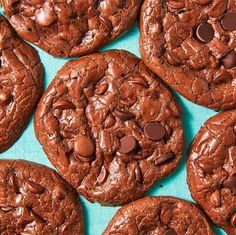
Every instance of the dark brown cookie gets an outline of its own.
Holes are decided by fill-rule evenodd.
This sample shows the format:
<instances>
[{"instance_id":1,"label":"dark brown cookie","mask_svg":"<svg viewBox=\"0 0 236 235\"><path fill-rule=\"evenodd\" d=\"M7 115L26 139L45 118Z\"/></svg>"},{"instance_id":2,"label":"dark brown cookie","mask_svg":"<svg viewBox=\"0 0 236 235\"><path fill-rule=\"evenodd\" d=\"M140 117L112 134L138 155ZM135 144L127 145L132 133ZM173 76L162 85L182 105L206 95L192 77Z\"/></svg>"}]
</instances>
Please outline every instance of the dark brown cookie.
<instances>
[{"instance_id":1,"label":"dark brown cookie","mask_svg":"<svg viewBox=\"0 0 236 235\"><path fill-rule=\"evenodd\" d=\"M32 47L21 40L15 33L8 22L4 20L0 14L0 153L6 150L17 141L23 130L24 130L41 94L42 88L43 68L36 51Z\"/></svg>"},{"instance_id":2,"label":"dark brown cookie","mask_svg":"<svg viewBox=\"0 0 236 235\"><path fill-rule=\"evenodd\" d=\"M35 118L35 131L38 139L42 145L51 162L74 188L90 201L96 201L102 204L109 205L123 204L140 197L154 184L172 172L180 162L184 146L183 133L181 119L181 113L175 99L167 88L151 73L140 59L125 51L112 50L106 52L89 55L77 60L68 62L59 72L46 91L38 106Z\"/></svg>"},{"instance_id":3,"label":"dark brown cookie","mask_svg":"<svg viewBox=\"0 0 236 235\"><path fill-rule=\"evenodd\" d=\"M104 232L103 231L103 235L139 235L143 234L178 235L186 234L191 235L213 235L215 234L209 224L203 213L200 210L195 204L179 199L171 197L145 197L123 207L116 213Z\"/></svg>"},{"instance_id":4,"label":"dark brown cookie","mask_svg":"<svg viewBox=\"0 0 236 235\"><path fill-rule=\"evenodd\" d=\"M236 155L236 110L232 110L230 111L226 111L210 118L200 130L192 144L189 154L189 157L187 165L188 175L188 183L193 199L198 203L199 203L214 223L223 228L230 235L236 234Z\"/></svg>"},{"instance_id":5,"label":"dark brown cookie","mask_svg":"<svg viewBox=\"0 0 236 235\"><path fill-rule=\"evenodd\" d=\"M58 57L67 57L78 56L94 52L109 42L114 40L127 30L134 22L139 10L141 4L141 0L80 0L73 1L69 0L18 0L14 1L2 0L6 15L18 34L24 39L38 46L52 55Z\"/></svg>"},{"instance_id":6,"label":"dark brown cookie","mask_svg":"<svg viewBox=\"0 0 236 235\"><path fill-rule=\"evenodd\" d=\"M45 166L25 161L18 160L14 161L6 160L0 160L0 234L39 234L82 235L84 234L82 208L73 189L53 170Z\"/></svg>"},{"instance_id":7,"label":"dark brown cookie","mask_svg":"<svg viewBox=\"0 0 236 235\"><path fill-rule=\"evenodd\" d=\"M235 0L146 0L143 5L141 13L140 26L141 33L140 42L140 48L142 57L147 66L149 67L165 81L182 95L191 101L212 109L226 109L236 107L236 86L235 84L236 70L236 7Z\"/></svg>"}]
</instances>

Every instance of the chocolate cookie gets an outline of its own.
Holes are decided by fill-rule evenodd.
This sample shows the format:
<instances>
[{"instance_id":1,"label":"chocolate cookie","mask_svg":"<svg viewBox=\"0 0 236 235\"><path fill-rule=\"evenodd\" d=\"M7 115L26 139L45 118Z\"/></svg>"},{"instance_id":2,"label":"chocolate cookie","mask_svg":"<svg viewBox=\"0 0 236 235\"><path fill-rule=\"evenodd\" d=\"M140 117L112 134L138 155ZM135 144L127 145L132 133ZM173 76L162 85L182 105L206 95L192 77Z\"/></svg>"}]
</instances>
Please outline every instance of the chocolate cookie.
<instances>
[{"instance_id":1,"label":"chocolate cookie","mask_svg":"<svg viewBox=\"0 0 236 235\"><path fill-rule=\"evenodd\" d=\"M115 215L103 233L103 235L119 235L117 234L128 235L153 234L168 235L186 234L191 235L213 235L215 234L208 223L208 222L203 213L192 203L179 199L171 197L144 197L121 208Z\"/></svg>"},{"instance_id":2,"label":"chocolate cookie","mask_svg":"<svg viewBox=\"0 0 236 235\"><path fill-rule=\"evenodd\" d=\"M41 94L42 86L43 68L36 51L32 47L21 40L15 33L8 22L7 23L0 14L0 153L6 150L15 143L25 128Z\"/></svg>"},{"instance_id":3,"label":"chocolate cookie","mask_svg":"<svg viewBox=\"0 0 236 235\"><path fill-rule=\"evenodd\" d=\"M51 169L44 166L29 162L19 160L15 161L5 160L0 160L0 234L41 234L80 235L84 234L82 213L82 209L74 191L72 189L56 172Z\"/></svg>"},{"instance_id":4,"label":"chocolate cookie","mask_svg":"<svg viewBox=\"0 0 236 235\"><path fill-rule=\"evenodd\" d=\"M112 205L123 204L140 197L154 184L172 172L180 162L184 147L183 133L181 119L181 113L175 99L170 92L147 68L142 61L126 51L113 50L102 53L93 54L74 61L68 62L59 72L46 91L39 104L35 118L35 131L38 139L51 162L77 191L89 200L98 202L105 205Z\"/></svg>"},{"instance_id":5,"label":"chocolate cookie","mask_svg":"<svg viewBox=\"0 0 236 235\"><path fill-rule=\"evenodd\" d=\"M146 0L143 5L141 13L140 28L141 32L140 45L141 54L143 59L146 64L150 68L171 86L182 95L191 101L212 109L226 109L236 107L236 90L235 86L236 68L236 5L235 0Z\"/></svg>"},{"instance_id":6,"label":"chocolate cookie","mask_svg":"<svg viewBox=\"0 0 236 235\"><path fill-rule=\"evenodd\" d=\"M223 228L230 235L236 234L236 110L229 111L226 111L215 116L209 119L201 129L194 140L189 153L189 157L187 165L188 175L188 183L193 199L198 202L215 224Z\"/></svg>"},{"instance_id":7,"label":"chocolate cookie","mask_svg":"<svg viewBox=\"0 0 236 235\"><path fill-rule=\"evenodd\" d=\"M94 52L109 42L114 40L127 30L133 23L138 13L141 4L141 0L78 0L74 1L68 0L18 0L14 1L2 0L6 15L18 34L24 39L38 46L52 55L58 57L67 57L78 56Z\"/></svg>"}]
</instances>

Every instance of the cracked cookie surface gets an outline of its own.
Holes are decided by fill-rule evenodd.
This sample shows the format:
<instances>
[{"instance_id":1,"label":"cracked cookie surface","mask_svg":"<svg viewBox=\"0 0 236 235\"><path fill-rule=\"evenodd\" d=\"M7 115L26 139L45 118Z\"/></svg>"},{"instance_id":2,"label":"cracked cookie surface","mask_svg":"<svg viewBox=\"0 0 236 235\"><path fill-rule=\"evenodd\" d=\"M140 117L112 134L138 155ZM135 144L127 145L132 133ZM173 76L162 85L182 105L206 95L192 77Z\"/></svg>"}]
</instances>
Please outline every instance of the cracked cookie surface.
<instances>
[{"instance_id":1,"label":"cracked cookie surface","mask_svg":"<svg viewBox=\"0 0 236 235\"><path fill-rule=\"evenodd\" d=\"M103 233L103 235L138 235L142 234L155 235L157 234L168 235L215 235L204 215L195 204L179 199L171 197L145 197L126 205L120 209L117 212Z\"/></svg>"},{"instance_id":2,"label":"cracked cookie surface","mask_svg":"<svg viewBox=\"0 0 236 235\"><path fill-rule=\"evenodd\" d=\"M83 225L82 209L75 192L55 171L45 166L34 163L21 160L17 160L13 161L9 160L0 160L0 233L4 235L9 234L41 234L82 235L84 234Z\"/></svg>"},{"instance_id":3,"label":"cracked cookie surface","mask_svg":"<svg viewBox=\"0 0 236 235\"><path fill-rule=\"evenodd\" d=\"M0 15L0 153L6 150L16 142L25 128L32 113L40 97L42 90L43 68L37 53L32 47L21 40L13 30L8 22Z\"/></svg>"},{"instance_id":4,"label":"cracked cookie surface","mask_svg":"<svg viewBox=\"0 0 236 235\"><path fill-rule=\"evenodd\" d=\"M154 184L172 172L180 162L184 147L183 133L180 110L176 101L172 94L162 83L144 64L140 59L125 51L112 50L106 52L89 55L67 63L58 73L43 96L37 108L35 119L35 131L38 139L51 162L77 191L89 200L98 202L105 205L114 205L123 204L140 197Z\"/></svg>"},{"instance_id":5,"label":"cracked cookie surface","mask_svg":"<svg viewBox=\"0 0 236 235\"><path fill-rule=\"evenodd\" d=\"M235 175L236 171L236 110L229 110L221 113L209 119L200 130L192 144L189 153L189 157L187 165L188 183L193 199L198 203L199 203L214 223L223 228L228 234L232 235L236 233L236 179Z\"/></svg>"},{"instance_id":6,"label":"cracked cookie surface","mask_svg":"<svg viewBox=\"0 0 236 235\"><path fill-rule=\"evenodd\" d=\"M186 98L191 101L209 108L217 110L222 109L228 109L236 106L236 20L236 5L235 0L146 0L142 6L140 22L140 48L142 57L146 65L177 91Z\"/></svg>"},{"instance_id":7,"label":"cracked cookie surface","mask_svg":"<svg viewBox=\"0 0 236 235\"><path fill-rule=\"evenodd\" d=\"M30 1L26 0L2 0L6 15L18 34L24 39L38 46L52 55L56 57L68 57L79 56L93 52L110 42L114 40L127 30L134 22L139 10L141 4L141 0L62 0L34 0Z\"/></svg>"}]
</instances>

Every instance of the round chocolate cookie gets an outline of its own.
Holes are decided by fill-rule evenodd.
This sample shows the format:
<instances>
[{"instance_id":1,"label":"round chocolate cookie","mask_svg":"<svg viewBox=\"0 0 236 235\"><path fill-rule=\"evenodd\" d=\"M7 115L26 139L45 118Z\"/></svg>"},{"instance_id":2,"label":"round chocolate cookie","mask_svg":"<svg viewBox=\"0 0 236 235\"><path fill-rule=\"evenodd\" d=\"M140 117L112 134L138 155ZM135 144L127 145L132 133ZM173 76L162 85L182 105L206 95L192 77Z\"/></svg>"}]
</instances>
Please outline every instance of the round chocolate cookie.
<instances>
[{"instance_id":1,"label":"round chocolate cookie","mask_svg":"<svg viewBox=\"0 0 236 235\"><path fill-rule=\"evenodd\" d=\"M187 165L188 177L188 183L193 199L198 203L199 203L214 223L223 228L230 235L236 234L236 110L229 111L226 111L210 118L200 130L192 144L189 154L189 157Z\"/></svg>"},{"instance_id":2,"label":"round chocolate cookie","mask_svg":"<svg viewBox=\"0 0 236 235\"><path fill-rule=\"evenodd\" d=\"M213 235L215 234L209 224L203 213L200 210L195 204L179 199L171 197L166 197L145 197L136 201L126 205L117 211L113 218L103 233L103 235L116 235L120 234L125 235L158 234L163 235Z\"/></svg>"},{"instance_id":3,"label":"round chocolate cookie","mask_svg":"<svg viewBox=\"0 0 236 235\"><path fill-rule=\"evenodd\" d=\"M181 119L181 113L175 99L167 88L148 69L140 59L125 51L112 50L106 52L93 54L74 61L68 62L59 72L46 91L39 104L35 118L35 131L38 139L51 162L60 172L67 181L81 194L90 201L96 201L105 205L114 205L123 204L140 197L154 184L172 172L180 162L184 147L183 133Z\"/></svg>"},{"instance_id":4,"label":"round chocolate cookie","mask_svg":"<svg viewBox=\"0 0 236 235\"><path fill-rule=\"evenodd\" d=\"M143 5L141 13L140 26L141 33L140 42L140 48L142 57L146 65L183 96L193 102L215 110L224 109L228 109L236 106L236 85L235 81L236 75L236 5L235 0L146 0Z\"/></svg>"},{"instance_id":5,"label":"round chocolate cookie","mask_svg":"<svg viewBox=\"0 0 236 235\"><path fill-rule=\"evenodd\" d=\"M14 161L6 160L0 160L0 234L41 234L80 235L84 235L82 208L73 189L53 170L45 166L29 162L18 160Z\"/></svg>"},{"instance_id":6,"label":"round chocolate cookie","mask_svg":"<svg viewBox=\"0 0 236 235\"><path fill-rule=\"evenodd\" d=\"M6 15L12 25L20 36L24 39L38 46L52 55L58 57L70 57L84 55L95 51L110 42L114 40L127 30L134 22L140 8L141 0L77 0L73 1L69 0L13 0L15 1L2 0Z\"/></svg>"},{"instance_id":7,"label":"round chocolate cookie","mask_svg":"<svg viewBox=\"0 0 236 235\"><path fill-rule=\"evenodd\" d=\"M43 68L36 51L32 47L21 40L15 33L8 22L0 15L0 153L6 150L15 143L20 136L23 130L24 130L41 94L42 88Z\"/></svg>"}]
</instances>

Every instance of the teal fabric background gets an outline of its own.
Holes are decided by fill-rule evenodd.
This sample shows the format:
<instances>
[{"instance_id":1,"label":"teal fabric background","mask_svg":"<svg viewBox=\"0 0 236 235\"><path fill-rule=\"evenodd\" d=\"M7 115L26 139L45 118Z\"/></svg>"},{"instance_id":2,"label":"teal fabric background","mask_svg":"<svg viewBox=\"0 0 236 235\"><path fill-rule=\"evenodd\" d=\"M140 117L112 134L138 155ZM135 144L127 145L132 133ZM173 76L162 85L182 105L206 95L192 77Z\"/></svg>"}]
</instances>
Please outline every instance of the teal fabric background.
<instances>
[{"instance_id":1,"label":"teal fabric background","mask_svg":"<svg viewBox=\"0 0 236 235\"><path fill-rule=\"evenodd\" d=\"M192 201L186 182L186 153L191 142L201 126L208 118L216 114L216 112L196 105L188 101L179 95L176 95L182 108L184 129L186 144L185 154L181 164L175 173L157 184L146 194L149 195L153 195L157 196L164 195L169 195ZM47 158L35 137L32 118L30 123L17 143L7 151L1 155L1 159L23 159L43 164L48 166L53 167ZM85 199L81 197L85 213L86 235L100 235L110 220L119 207L111 208L113 207L103 207L95 203L91 204ZM121 38L107 46L107 47L102 50L115 49L125 49L140 57L138 41L139 41L139 32L137 22L134 27L129 30L130 31L121 37ZM45 78L44 83L46 88L54 77L59 69L69 60L67 59L56 59L36 47L38 51L45 68ZM216 234L222 235L226 233L215 227Z\"/></svg>"}]
</instances>

